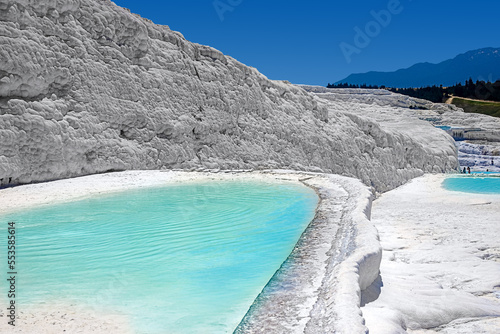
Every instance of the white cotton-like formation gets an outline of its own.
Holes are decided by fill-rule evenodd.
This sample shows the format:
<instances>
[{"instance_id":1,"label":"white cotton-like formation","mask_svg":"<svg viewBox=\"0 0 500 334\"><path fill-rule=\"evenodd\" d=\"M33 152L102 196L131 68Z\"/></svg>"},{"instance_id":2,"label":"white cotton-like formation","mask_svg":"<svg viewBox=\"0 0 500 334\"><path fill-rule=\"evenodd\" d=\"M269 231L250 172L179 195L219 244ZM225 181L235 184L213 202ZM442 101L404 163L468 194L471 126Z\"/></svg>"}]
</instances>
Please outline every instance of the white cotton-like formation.
<instances>
[{"instance_id":1,"label":"white cotton-like formation","mask_svg":"<svg viewBox=\"0 0 500 334\"><path fill-rule=\"evenodd\" d=\"M481 172L500 172L500 142L476 141L458 141L457 145L459 162L460 166L471 167L476 171Z\"/></svg>"},{"instance_id":2,"label":"white cotton-like formation","mask_svg":"<svg viewBox=\"0 0 500 334\"><path fill-rule=\"evenodd\" d=\"M440 183L447 177L443 175L426 175L384 194L373 203L372 221L379 230L383 255L380 270L380 278L362 294L362 310L367 326L372 334L427 333L498 333L500 329L500 249L498 245L500 194L477 194L444 190Z\"/></svg>"},{"instance_id":3,"label":"white cotton-like formation","mask_svg":"<svg viewBox=\"0 0 500 334\"><path fill-rule=\"evenodd\" d=\"M279 289L265 292L254 313L250 312L239 327L244 333L266 328L266 333L316 333L321 332L360 333L368 330L360 308L362 290L367 291L377 283L382 254L377 232L369 221L372 191L385 192L426 173L455 171L459 165L455 142L450 134L435 126L447 126L465 139L489 141L500 139L500 121L487 116L467 114L453 106L433 103L381 90L341 89L294 85L284 81L271 81L262 74L213 48L189 42L179 33L139 17L107 0L0 0L0 187L121 170L168 169L201 170L279 169L338 174L361 180L366 186L356 180L332 175L305 175L302 181L318 190L323 199L316 220L319 229L306 232L295 256L301 256L283 277L273 281ZM408 325L410 310L395 307L384 312L367 312L366 320L376 318L396 332ZM497 151L487 142L482 151L476 146L459 145L461 159L467 154L487 156ZM415 329L441 324L430 312L411 320ZM129 171L120 176L140 184L145 174ZM47 198L46 194L33 194L33 190L47 191L43 185L31 185L27 193ZM433 299L441 297L439 289L432 285ZM3 194L16 193L18 187L2 190ZM446 310L447 321L459 319ZM116 174L105 174L101 181ZM465 304L461 294L456 300ZM296 290L287 296L287 289ZM478 313L463 313L475 317Z\"/></svg>"},{"instance_id":4,"label":"white cotton-like formation","mask_svg":"<svg viewBox=\"0 0 500 334\"><path fill-rule=\"evenodd\" d=\"M469 166L475 171L500 171L500 119L482 114L467 113L453 105L438 103L417 99L383 90L369 89L330 89L321 87L301 85L304 89L329 102L328 109L334 109L341 105L352 113L365 119L369 118L381 125L387 131L401 131L413 138L437 155L443 154L442 141L438 141L435 132L430 136L422 127L414 126L411 120L418 120L425 121L440 129L456 140L460 168Z\"/></svg>"},{"instance_id":5,"label":"white cotton-like formation","mask_svg":"<svg viewBox=\"0 0 500 334\"><path fill-rule=\"evenodd\" d=\"M394 95L384 91L386 103L380 105L342 99L330 101L306 92L303 88L286 82L269 80L257 71L210 47L188 42L181 34L137 16L109 1L82 0L64 1L26 1L0 0L0 142L0 181L3 186L64 178L115 170L175 168L190 169L252 169L279 168L334 173L358 178L378 191L391 189L424 172L446 172L457 168L456 150L451 139L427 123L400 113L416 102L396 103ZM385 114L387 119L374 119L370 114Z\"/></svg>"}]
</instances>

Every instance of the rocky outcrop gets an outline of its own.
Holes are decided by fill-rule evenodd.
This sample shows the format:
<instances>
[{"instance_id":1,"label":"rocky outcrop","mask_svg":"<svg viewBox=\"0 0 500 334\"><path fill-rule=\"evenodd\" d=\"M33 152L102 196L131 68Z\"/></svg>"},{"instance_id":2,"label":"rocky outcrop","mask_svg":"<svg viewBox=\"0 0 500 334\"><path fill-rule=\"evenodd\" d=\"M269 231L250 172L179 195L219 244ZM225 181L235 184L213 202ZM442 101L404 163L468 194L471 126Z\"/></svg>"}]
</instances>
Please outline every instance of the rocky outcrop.
<instances>
[{"instance_id":1,"label":"rocky outcrop","mask_svg":"<svg viewBox=\"0 0 500 334\"><path fill-rule=\"evenodd\" d=\"M305 90L314 94L324 100L328 101L329 108L334 108L340 100L351 105L350 111L365 118L369 117L385 128L389 127L388 116L394 117L394 111L401 116L397 124L393 124L400 128L407 127L404 132L417 138L420 143L427 142L426 147L433 146L432 142L428 142L429 136L414 131L408 120L412 119L426 121L445 132L456 141L460 168L469 167L474 171L500 171L499 149L500 145L500 118L474 113L465 113L462 109L450 104L436 103L390 92L386 90L364 89L330 89L322 87L301 85ZM373 108L374 105L381 106L392 106L393 112L388 113L382 108ZM435 150L440 151L439 145L434 145Z\"/></svg>"},{"instance_id":2,"label":"rocky outcrop","mask_svg":"<svg viewBox=\"0 0 500 334\"><path fill-rule=\"evenodd\" d=\"M188 42L181 34L137 16L107 0L0 0L0 178L2 186L64 178L114 170L174 168L190 169L281 168L336 173L359 178L379 191L391 189L424 172L452 170L457 167L456 151L450 138L424 122L407 118L389 104L382 106L373 104L372 109L387 115L388 120L372 119L365 112L365 104L346 101L327 101L287 82L270 81L255 69L248 67L212 48ZM394 123L407 123L413 132L422 134L416 137Z\"/></svg>"}]
</instances>

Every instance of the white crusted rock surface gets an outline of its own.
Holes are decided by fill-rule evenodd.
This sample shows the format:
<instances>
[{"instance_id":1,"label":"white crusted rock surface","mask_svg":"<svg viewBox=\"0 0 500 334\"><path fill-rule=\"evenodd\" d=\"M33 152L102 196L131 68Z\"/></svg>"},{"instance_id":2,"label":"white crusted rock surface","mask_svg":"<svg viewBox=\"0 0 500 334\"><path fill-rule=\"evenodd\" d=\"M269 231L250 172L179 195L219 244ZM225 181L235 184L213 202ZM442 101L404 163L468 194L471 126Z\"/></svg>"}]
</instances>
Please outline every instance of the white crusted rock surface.
<instances>
[{"instance_id":1,"label":"white crusted rock surface","mask_svg":"<svg viewBox=\"0 0 500 334\"><path fill-rule=\"evenodd\" d=\"M359 178L379 191L391 189L424 172L452 170L457 167L456 151L451 140L424 122L408 118L389 102L385 105L355 103L339 99L329 102L286 82L270 81L255 69L244 65L212 48L187 42L181 34L137 16L109 1L83 0L0 0L0 181L2 186L63 178L114 170L173 168L194 169L198 168L285 168L336 173ZM386 120L368 118L370 111L385 113Z\"/></svg>"},{"instance_id":2,"label":"white crusted rock surface","mask_svg":"<svg viewBox=\"0 0 500 334\"><path fill-rule=\"evenodd\" d=\"M467 139L500 142L500 118L474 113L466 113L461 109L452 104L436 103L429 101L415 98L381 89L357 89L329 88L314 86L301 85L301 87L324 100L330 101L328 108L336 109L335 105L340 101L348 103L353 111L362 111L364 115L376 119L381 123L389 116L397 120L396 114L408 118L417 119L429 122L436 126L444 126L453 128L460 139ZM374 108L374 106L387 107L385 108ZM453 131L449 131L451 136Z\"/></svg>"}]
</instances>

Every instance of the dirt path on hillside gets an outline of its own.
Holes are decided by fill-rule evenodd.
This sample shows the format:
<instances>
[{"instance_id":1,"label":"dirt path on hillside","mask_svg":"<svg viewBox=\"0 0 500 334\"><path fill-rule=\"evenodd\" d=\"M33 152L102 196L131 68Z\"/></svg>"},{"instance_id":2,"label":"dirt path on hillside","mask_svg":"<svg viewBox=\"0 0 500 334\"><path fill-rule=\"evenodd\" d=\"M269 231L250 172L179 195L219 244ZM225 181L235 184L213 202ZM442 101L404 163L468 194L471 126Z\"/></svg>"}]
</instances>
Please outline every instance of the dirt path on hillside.
<instances>
[{"instance_id":1,"label":"dirt path on hillside","mask_svg":"<svg viewBox=\"0 0 500 334\"><path fill-rule=\"evenodd\" d=\"M449 96L451 97L447 99L445 103L448 104L452 104L453 99L457 98L460 99L466 100L479 102L494 103L500 103L499 101L482 100L467 98L461 97Z\"/></svg>"}]
</instances>

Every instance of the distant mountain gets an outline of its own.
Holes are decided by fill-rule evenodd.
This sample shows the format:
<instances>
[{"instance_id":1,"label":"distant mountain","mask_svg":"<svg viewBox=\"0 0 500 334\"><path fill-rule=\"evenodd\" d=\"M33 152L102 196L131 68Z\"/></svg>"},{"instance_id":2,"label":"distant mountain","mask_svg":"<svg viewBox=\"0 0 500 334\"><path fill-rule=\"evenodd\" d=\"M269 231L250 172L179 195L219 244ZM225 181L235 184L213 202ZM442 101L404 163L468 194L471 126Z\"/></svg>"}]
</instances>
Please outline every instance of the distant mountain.
<instances>
[{"instance_id":1,"label":"distant mountain","mask_svg":"<svg viewBox=\"0 0 500 334\"><path fill-rule=\"evenodd\" d=\"M419 87L437 85L450 86L463 81L471 77L474 81L481 80L494 82L500 78L500 48L484 48L461 54L452 59L437 64L427 63L419 63L405 69L401 69L394 72L370 72L357 74L353 74L344 79L335 83L346 83L358 85L363 84L402 88L411 87Z\"/></svg>"}]
</instances>

